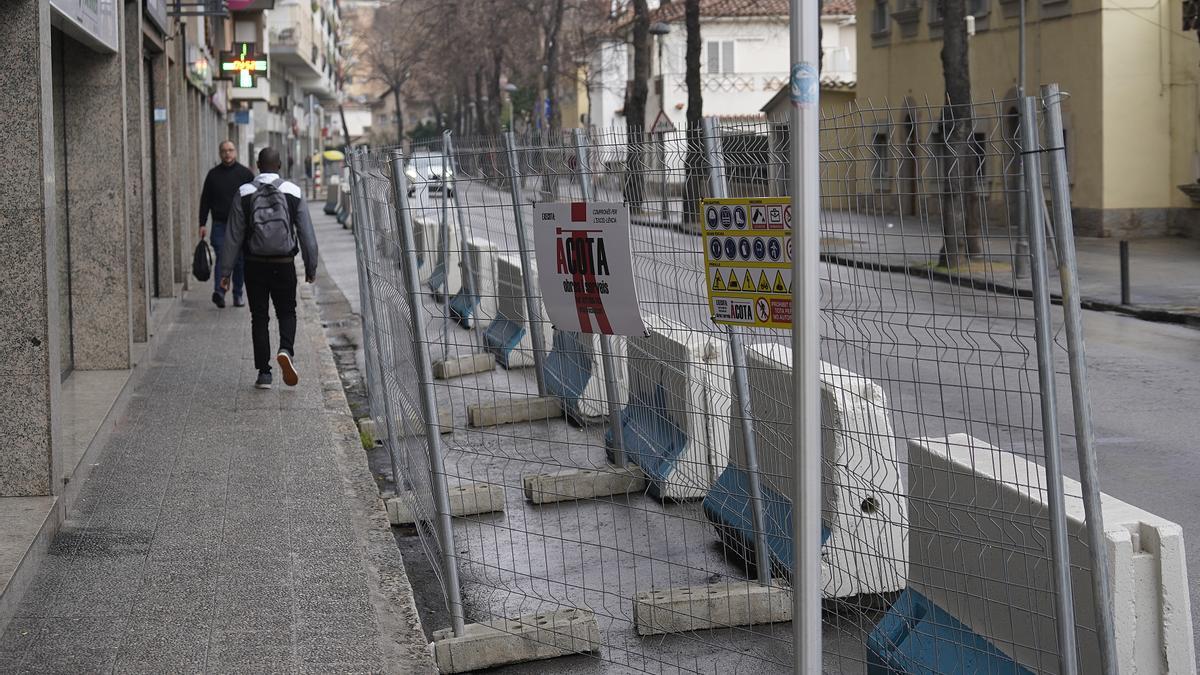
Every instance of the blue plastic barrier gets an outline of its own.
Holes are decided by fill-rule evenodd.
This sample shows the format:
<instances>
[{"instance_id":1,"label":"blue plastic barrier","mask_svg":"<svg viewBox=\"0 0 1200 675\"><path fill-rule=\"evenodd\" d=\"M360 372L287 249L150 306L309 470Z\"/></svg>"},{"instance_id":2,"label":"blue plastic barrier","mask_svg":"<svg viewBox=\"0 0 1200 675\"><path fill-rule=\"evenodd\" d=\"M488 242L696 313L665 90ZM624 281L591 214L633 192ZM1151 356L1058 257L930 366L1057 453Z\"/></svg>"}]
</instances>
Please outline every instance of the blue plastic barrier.
<instances>
[{"instance_id":1,"label":"blue plastic barrier","mask_svg":"<svg viewBox=\"0 0 1200 675\"><path fill-rule=\"evenodd\" d=\"M867 675L946 675L950 674L1033 675L1021 666L986 639L979 635L915 590L906 589L867 638Z\"/></svg>"}]
</instances>

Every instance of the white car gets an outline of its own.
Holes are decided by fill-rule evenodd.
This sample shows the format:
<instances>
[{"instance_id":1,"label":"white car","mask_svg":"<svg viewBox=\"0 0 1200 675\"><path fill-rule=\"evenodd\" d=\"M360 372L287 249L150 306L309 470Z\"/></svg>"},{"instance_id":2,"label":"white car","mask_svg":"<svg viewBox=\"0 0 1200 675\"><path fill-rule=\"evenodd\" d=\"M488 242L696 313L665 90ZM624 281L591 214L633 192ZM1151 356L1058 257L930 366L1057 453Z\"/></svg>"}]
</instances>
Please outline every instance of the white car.
<instances>
[{"instance_id":1,"label":"white car","mask_svg":"<svg viewBox=\"0 0 1200 675\"><path fill-rule=\"evenodd\" d=\"M442 155L427 153L420 153L412 155L406 164L405 172L409 186L408 191L409 198L415 196L418 186L425 186L431 196L435 193L453 198L454 194L453 188L446 185L446 181L442 176ZM446 166L446 179L454 178L453 168Z\"/></svg>"}]
</instances>

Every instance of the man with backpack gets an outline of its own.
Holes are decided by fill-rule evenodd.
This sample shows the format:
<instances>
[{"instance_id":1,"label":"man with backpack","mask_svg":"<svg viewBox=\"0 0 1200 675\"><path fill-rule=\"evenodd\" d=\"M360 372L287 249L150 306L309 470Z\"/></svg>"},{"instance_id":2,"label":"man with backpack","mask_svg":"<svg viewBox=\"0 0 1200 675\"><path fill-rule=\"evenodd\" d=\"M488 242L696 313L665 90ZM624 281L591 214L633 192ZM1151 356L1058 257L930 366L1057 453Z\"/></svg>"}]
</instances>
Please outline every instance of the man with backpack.
<instances>
[{"instance_id":1,"label":"man with backpack","mask_svg":"<svg viewBox=\"0 0 1200 675\"><path fill-rule=\"evenodd\" d=\"M278 176L282 161L277 150L267 147L259 153L257 165L260 173L253 182L242 185L232 205L220 266L220 282L223 289L228 289L238 251L244 254L245 284L251 314L254 360L258 375L255 387L268 390L273 385L270 358L269 305L274 304L279 330L279 349L276 358L286 384L294 387L300 379L293 363L296 323L296 300L297 278L294 263L296 253L302 254L307 284L314 282L318 260L318 248L307 206L300 187Z\"/></svg>"}]
</instances>

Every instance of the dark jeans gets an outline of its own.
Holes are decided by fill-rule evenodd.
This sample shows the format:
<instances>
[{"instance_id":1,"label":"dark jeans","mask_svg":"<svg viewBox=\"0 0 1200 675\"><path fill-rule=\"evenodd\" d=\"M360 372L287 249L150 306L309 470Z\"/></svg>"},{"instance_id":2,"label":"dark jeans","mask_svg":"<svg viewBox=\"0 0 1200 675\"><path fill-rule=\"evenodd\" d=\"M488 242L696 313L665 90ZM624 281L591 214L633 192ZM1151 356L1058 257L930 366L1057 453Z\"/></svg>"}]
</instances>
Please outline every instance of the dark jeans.
<instances>
[{"instance_id":1,"label":"dark jeans","mask_svg":"<svg viewBox=\"0 0 1200 675\"><path fill-rule=\"evenodd\" d=\"M214 292L224 297L225 292L220 286L220 269L223 245L227 227L226 223L213 221L210 237L215 259L215 269L213 274ZM233 270L231 284L234 301L239 303L243 296L244 276L244 263L243 256L239 251Z\"/></svg>"},{"instance_id":2,"label":"dark jeans","mask_svg":"<svg viewBox=\"0 0 1200 675\"><path fill-rule=\"evenodd\" d=\"M276 317L279 324L279 348L293 355L297 321L296 309L297 276L293 262L276 263L245 260L245 285L251 317L255 367L260 371L271 371L271 355L269 325L269 304L274 303Z\"/></svg>"}]
</instances>

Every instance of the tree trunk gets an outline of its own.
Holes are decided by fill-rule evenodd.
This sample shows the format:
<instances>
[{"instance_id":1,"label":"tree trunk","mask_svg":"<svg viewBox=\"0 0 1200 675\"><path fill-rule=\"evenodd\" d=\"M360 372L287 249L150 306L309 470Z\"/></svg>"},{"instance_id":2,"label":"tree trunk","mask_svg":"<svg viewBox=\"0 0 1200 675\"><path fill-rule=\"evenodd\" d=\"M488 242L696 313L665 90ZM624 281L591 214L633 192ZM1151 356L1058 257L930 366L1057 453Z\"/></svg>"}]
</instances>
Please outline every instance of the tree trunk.
<instances>
[{"instance_id":1,"label":"tree trunk","mask_svg":"<svg viewBox=\"0 0 1200 675\"><path fill-rule=\"evenodd\" d=\"M703 138L703 94L701 72L701 61L702 41L700 15L700 0L685 0L686 51L685 56L685 81L688 93L686 179L683 212L684 223L698 223L700 218L699 200L706 194L705 153Z\"/></svg>"},{"instance_id":2,"label":"tree trunk","mask_svg":"<svg viewBox=\"0 0 1200 675\"><path fill-rule=\"evenodd\" d=\"M544 86L548 111L548 130L553 136L562 128L562 120L559 104L558 78L560 49L559 40L565 9L565 0L554 0L552 12L545 30L546 39L544 57Z\"/></svg>"},{"instance_id":3,"label":"tree trunk","mask_svg":"<svg viewBox=\"0 0 1200 675\"><path fill-rule=\"evenodd\" d=\"M399 86L393 86L392 91L395 108L397 137L396 146L402 146L404 141L404 125L402 105L402 99Z\"/></svg>"},{"instance_id":4,"label":"tree trunk","mask_svg":"<svg viewBox=\"0 0 1200 675\"><path fill-rule=\"evenodd\" d=\"M633 0L634 16L632 31L634 58L632 78L627 91L625 110L627 129L627 155L626 178L624 182L624 200L632 208L640 208L644 198L644 153L643 142L650 71L649 11L647 0Z\"/></svg>"},{"instance_id":5,"label":"tree trunk","mask_svg":"<svg viewBox=\"0 0 1200 675\"><path fill-rule=\"evenodd\" d=\"M976 159L970 143L973 124L971 104L971 87L968 54L969 46L966 25L966 0L943 0L943 48L941 54L946 94L946 102L942 124L942 170L945 181L942 209L943 246L939 263L950 269L966 267L971 256L981 253L979 237L979 217L980 201L975 173Z\"/></svg>"},{"instance_id":6,"label":"tree trunk","mask_svg":"<svg viewBox=\"0 0 1200 675\"><path fill-rule=\"evenodd\" d=\"M485 101L489 99L483 84L485 66L479 65L476 69L474 79L474 91L473 96L474 104L472 108L472 127L471 131L472 135L483 133L487 131L486 111Z\"/></svg>"},{"instance_id":7,"label":"tree trunk","mask_svg":"<svg viewBox=\"0 0 1200 675\"><path fill-rule=\"evenodd\" d=\"M503 64L503 50L495 47L492 52L492 68L489 85L488 132L493 135L499 135L501 131L501 109L503 105L500 83Z\"/></svg>"}]
</instances>

